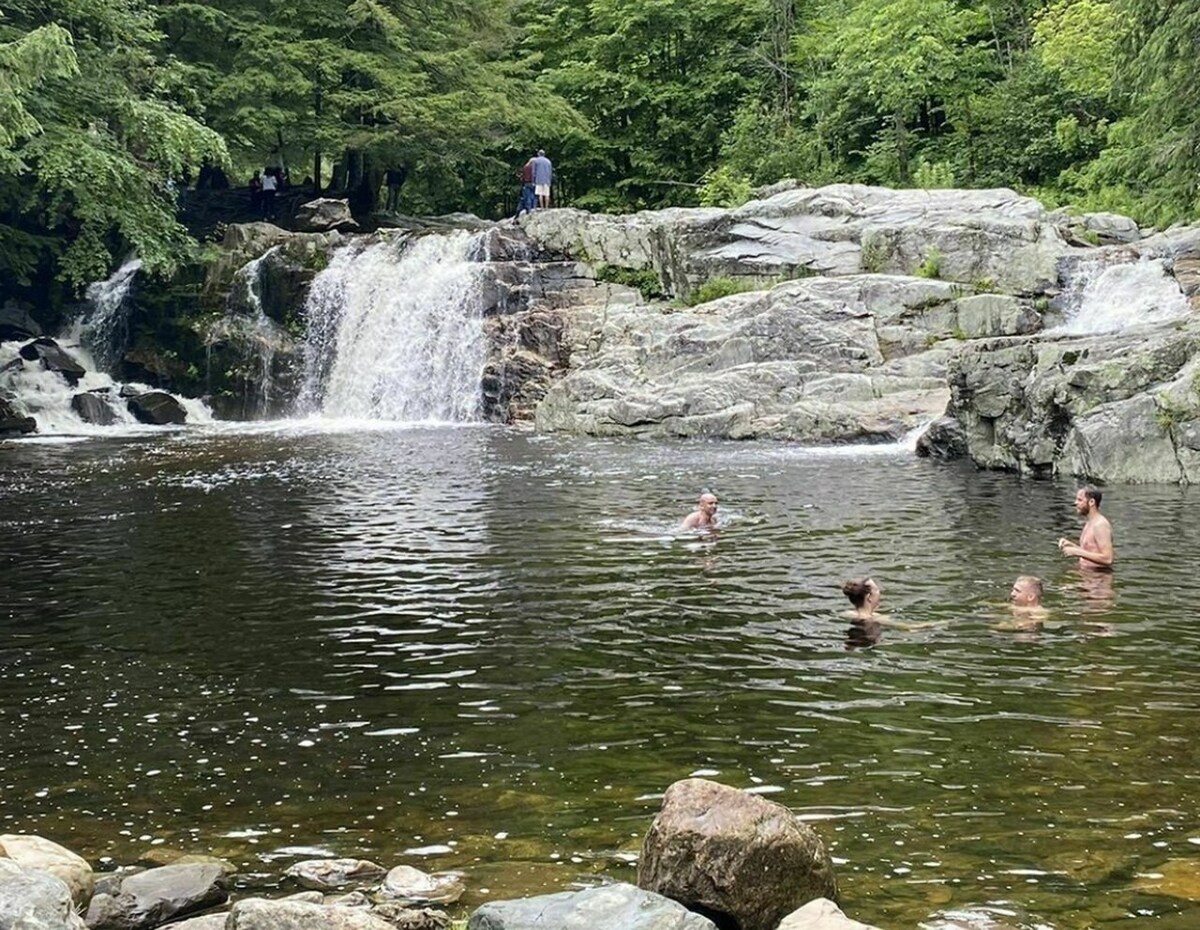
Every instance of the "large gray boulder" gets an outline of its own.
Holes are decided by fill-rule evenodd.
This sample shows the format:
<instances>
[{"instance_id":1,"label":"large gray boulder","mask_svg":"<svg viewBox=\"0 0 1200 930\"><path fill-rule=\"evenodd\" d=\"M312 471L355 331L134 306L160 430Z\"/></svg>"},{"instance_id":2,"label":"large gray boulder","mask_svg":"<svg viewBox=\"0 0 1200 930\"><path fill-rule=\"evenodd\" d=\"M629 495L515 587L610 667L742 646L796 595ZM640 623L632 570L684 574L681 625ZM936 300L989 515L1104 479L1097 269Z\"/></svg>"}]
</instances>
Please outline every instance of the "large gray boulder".
<instances>
[{"instance_id":1,"label":"large gray boulder","mask_svg":"<svg viewBox=\"0 0 1200 930\"><path fill-rule=\"evenodd\" d=\"M1050 332L1035 337L979 341L964 345L949 363L950 402L947 413L960 425L962 437L943 444L949 450L965 443L967 453L978 465L1036 475L1069 474L1101 482L1196 482L1200 474L1200 320L1187 320L1100 336L1074 336ZM942 437L953 436L939 427Z\"/></svg>"},{"instance_id":2,"label":"large gray boulder","mask_svg":"<svg viewBox=\"0 0 1200 930\"><path fill-rule=\"evenodd\" d=\"M27 869L49 873L65 883L76 906L85 907L94 891L94 875L90 864L80 856L68 849L48 839L34 835L0 834L0 856L8 858Z\"/></svg>"},{"instance_id":3,"label":"large gray boulder","mask_svg":"<svg viewBox=\"0 0 1200 930\"><path fill-rule=\"evenodd\" d=\"M676 902L625 883L619 883L591 888L576 892L566 892L515 900L491 902L477 909L468 921L467 930L716 930L716 926L708 919L685 908Z\"/></svg>"},{"instance_id":4,"label":"large gray boulder","mask_svg":"<svg viewBox=\"0 0 1200 930\"><path fill-rule=\"evenodd\" d=\"M296 229L303 232L323 232L332 230L349 231L357 229L359 224L354 220L347 199L319 198L300 205L297 209L294 224Z\"/></svg>"},{"instance_id":5,"label":"large gray boulder","mask_svg":"<svg viewBox=\"0 0 1200 930\"><path fill-rule=\"evenodd\" d=\"M773 289L733 295L687 310L625 303L585 304L565 316L567 373L549 387L534 416L539 430L593 435L787 439L813 443L892 442L941 414L950 396L945 381L946 350L937 344L954 336L955 289L947 283L880 274L841 278L812 278L779 285Z\"/></svg>"},{"instance_id":6,"label":"large gray boulder","mask_svg":"<svg viewBox=\"0 0 1200 930\"><path fill-rule=\"evenodd\" d=\"M331 891L354 887L365 887L376 882L385 875L385 870L381 865L365 860L341 858L337 859L307 860L294 864L286 870L285 875L295 879L304 887L320 891Z\"/></svg>"},{"instance_id":7,"label":"large gray boulder","mask_svg":"<svg viewBox=\"0 0 1200 930\"><path fill-rule=\"evenodd\" d=\"M279 901L251 898L237 902L230 911L224 930L394 930L392 925L361 909L326 906L286 900Z\"/></svg>"},{"instance_id":8,"label":"large gray boulder","mask_svg":"<svg viewBox=\"0 0 1200 930\"><path fill-rule=\"evenodd\" d=\"M24 867L12 859L0 858L0 930L84 930L84 924L75 912L71 891L63 881L50 873Z\"/></svg>"},{"instance_id":9,"label":"large gray boulder","mask_svg":"<svg viewBox=\"0 0 1200 930\"><path fill-rule=\"evenodd\" d=\"M929 275L966 284L983 283L1007 293L1033 293L1055 283L1059 258L1071 251L1046 210L1037 201L1008 190L897 190L839 183L823 188L797 188L780 191L732 211L708 209L673 209L622 216L593 215L573 210L536 211L520 221L532 240L547 249L587 261L625 268L654 270L670 294L686 296L703 281L719 275L771 277L802 274L841 275L868 272L912 274L920 267Z\"/></svg>"},{"instance_id":10,"label":"large gray boulder","mask_svg":"<svg viewBox=\"0 0 1200 930\"><path fill-rule=\"evenodd\" d=\"M114 896L98 894L93 898L85 919L91 930L146 930L178 917L198 912L223 903L228 899L228 878L218 863L196 863L192 864L175 864L151 869L127 877L121 883L119 892Z\"/></svg>"},{"instance_id":11,"label":"large gray boulder","mask_svg":"<svg viewBox=\"0 0 1200 930\"><path fill-rule=\"evenodd\" d=\"M84 422L95 425L105 426L115 423L117 418L115 413L106 397L97 393L87 392L74 395L71 402L72 409Z\"/></svg>"},{"instance_id":12,"label":"large gray boulder","mask_svg":"<svg viewBox=\"0 0 1200 930\"><path fill-rule=\"evenodd\" d=\"M834 902L824 898L817 898L787 916L779 925L777 930L879 930L879 928L853 920L846 916Z\"/></svg>"},{"instance_id":13,"label":"large gray boulder","mask_svg":"<svg viewBox=\"0 0 1200 930\"><path fill-rule=\"evenodd\" d=\"M832 863L820 837L785 807L760 797L704 779L692 778L674 783L665 793L662 806L645 837L638 866L638 886L674 899L691 909L713 916L717 923L745 930L775 930L782 917L815 898L837 899L837 889Z\"/></svg>"}]
</instances>

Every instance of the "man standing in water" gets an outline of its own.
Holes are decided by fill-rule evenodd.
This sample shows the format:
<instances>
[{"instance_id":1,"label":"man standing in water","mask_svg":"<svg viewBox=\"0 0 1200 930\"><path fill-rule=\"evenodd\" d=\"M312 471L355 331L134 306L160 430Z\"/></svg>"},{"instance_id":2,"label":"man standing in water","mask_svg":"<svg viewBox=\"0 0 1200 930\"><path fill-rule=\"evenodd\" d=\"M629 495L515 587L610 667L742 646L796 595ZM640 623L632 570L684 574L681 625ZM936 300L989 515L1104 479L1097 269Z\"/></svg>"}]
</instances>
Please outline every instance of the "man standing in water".
<instances>
[{"instance_id":1,"label":"man standing in water","mask_svg":"<svg viewBox=\"0 0 1200 930\"><path fill-rule=\"evenodd\" d=\"M1111 571L1115 558L1111 523L1100 512L1102 492L1094 487L1088 486L1078 490L1075 500L1075 507L1078 513L1085 518L1085 524L1081 532L1078 546L1064 537L1058 540L1058 549L1067 557L1078 558L1080 569L1086 571Z\"/></svg>"},{"instance_id":2,"label":"man standing in water","mask_svg":"<svg viewBox=\"0 0 1200 930\"><path fill-rule=\"evenodd\" d=\"M714 494L706 492L700 496L696 510L683 520L683 529L715 529L717 525L717 519L718 499Z\"/></svg>"}]
</instances>

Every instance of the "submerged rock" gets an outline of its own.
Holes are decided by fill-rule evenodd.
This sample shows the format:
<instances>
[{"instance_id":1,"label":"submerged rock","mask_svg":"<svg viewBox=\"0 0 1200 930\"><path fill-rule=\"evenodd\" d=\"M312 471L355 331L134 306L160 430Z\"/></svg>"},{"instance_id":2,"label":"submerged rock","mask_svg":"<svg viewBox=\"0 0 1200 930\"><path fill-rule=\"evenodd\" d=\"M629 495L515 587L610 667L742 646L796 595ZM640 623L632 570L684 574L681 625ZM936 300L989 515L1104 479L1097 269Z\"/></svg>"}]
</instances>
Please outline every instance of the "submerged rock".
<instances>
[{"instance_id":1,"label":"submerged rock","mask_svg":"<svg viewBox=\"0 0 1200 930\"><path fill-rule=\"evenodd\" d=\"M176 398L166 392L152 391L137 394L128 398L127 405L129 410L139 422L156 425L181 424L187 420L187 411Z\"/></svg>"},{"instance_id":2,"label":"submerged rock","mask_svg":"<svg viewBox=\"0 0 1200 930\"><path fill-rule=\"evenodd\" d=\"M94 891L94 873L88 862L70 850L48 839L34 835L7 835L0 835L0 855L8 858L27 869L36 870L55 876L66 884L75 903L81 907L87 904Z\"/></svg>"},{"instance_id":3,"label":"submerged rock","mask_svg":"<svg viewBox=\"0 0 1200 930\"><path fill-rule=\"evenodd\" d=\"M465 883L460 872L448 872L429 874L410 866L402 865L389 870L380 890L381 894L390 898L415 903L449 904L458 900L465 891Z\"/></svg>"},{"instance_id":4,"label":"submerged rock","mask_svg":"<svg viewBox=\"0 0 1200 930\"><path fill-rule=\"evenodd\" d=\"M306 887L320 891L330 891L354 887L362 887L372 884L384 876L385 868L371 861L344 858L336 859L307 860L295 864L288 868L284 875L295 879Z\"/></svg>"},{"instance_id":5,"label":"submerged rock","mask_svg":"<svg viewBox=\"0 0 1200 930\"><path fill-rule=\"evenodd\" d=\"M692 910L711 916L718 925L748 930L775 930L782 917L815 898L837 899L837 888L831 860L819 836L783 806L754 795L704 779L692 778L675 782L665 793L662 807L646 835L638 865L638 886L672 898Z\"/></svg>"},{"instance_id":6,"label":"submerged rock","mask_svg":"<svg viewBox=\"0 0 1200 930\"><path fill-rule=\"evenodd\" d=\"M777 930L880 930L875 927L850 919L834 902L824 898L817 898L787 916L779 925Z\"/></svg>"},{"instance_id":7,"label":"submerged rock","mask_svg":"<svg viewBox=\"0 0 1200 930\"><path fill-rule=\"evenodd\" d=\"M391 924L361 909L326 906L286 900L278 901L251 898L237 902L230 911L225 926L227 930L394 930Z\"/></svg>"},{"instance_id":8,"label":"submerged rock","mask_svg":"<svg viewBox=\"0 0 1200 930\"><path fill-rule=\"evenodd\" d=\"M449 917L445 912L431 908L418 908L406 906L398 902L382 902L374 906L371 913L390 924L396 930L450 930L452 923Z\"/></svg>"},{"instance_id":9,"label":"submerged rock","mask_svg":"<svg viewBox=\"0 0 1200 930\"><path fill-rule=\"evenodd\" d=\"M7 930L84 930L84 924L75 912L71 891L63 881L50 873L22 866L12 859L0 858L0 928Z\"/></svg>"},{"instance_id":10,"label":"submerged rock","mask_svg":"<svg viewBox=\"0 0 1200 930\"><path fill-rule=\"evenodd\" d=\"M467 930L716 930L716 926L704 916L691 912L675 901L625 883L617 883L588 889L485 904L473 913L467 924Z\"/></svg>"}]
</instances>

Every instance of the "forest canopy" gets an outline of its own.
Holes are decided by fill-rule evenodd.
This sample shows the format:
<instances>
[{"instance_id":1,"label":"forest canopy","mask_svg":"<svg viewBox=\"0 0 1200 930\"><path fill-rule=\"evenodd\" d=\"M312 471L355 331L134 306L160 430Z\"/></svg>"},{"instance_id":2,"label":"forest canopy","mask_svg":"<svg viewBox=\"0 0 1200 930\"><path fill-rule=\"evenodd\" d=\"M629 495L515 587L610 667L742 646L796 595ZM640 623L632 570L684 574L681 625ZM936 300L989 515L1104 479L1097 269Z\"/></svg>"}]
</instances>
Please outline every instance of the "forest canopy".
<instances>
[{"instance_id":1,"label":"forest canopy","mask_svg":"<svg viewBox=\"0 0 1200 930\"><path fill-rule=\"evenodd\" d=\"M1161 225L1200 216L1200 0L984 0L369 0L8 0L0 14L0 281L28 285L53 281L77 289L135 251L149 270L168 271L193 244L177 213L177 191L207 165L222 168L238 185L263 164L287 164L292 179L312 178L324 188L364 190L368 208L386 168L405 166L401 208L414 214L468 210L493 217L510 208L516 167L539 146L556 160L560 202L603 211L743 202L753 188L788 176L812 185L843 181L910 187L1013 187L1055 205L1128 213L1144 223Z\"/></svg>"}]
</instances>

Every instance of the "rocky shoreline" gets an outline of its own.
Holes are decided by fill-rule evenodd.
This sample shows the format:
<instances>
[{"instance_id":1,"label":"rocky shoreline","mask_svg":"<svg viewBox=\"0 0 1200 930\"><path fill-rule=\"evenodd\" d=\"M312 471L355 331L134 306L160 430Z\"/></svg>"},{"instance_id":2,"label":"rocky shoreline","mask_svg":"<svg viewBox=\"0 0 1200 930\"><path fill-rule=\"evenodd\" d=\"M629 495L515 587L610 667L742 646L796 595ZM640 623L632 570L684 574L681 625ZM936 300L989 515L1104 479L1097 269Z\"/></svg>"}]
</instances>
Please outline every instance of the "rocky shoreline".
<instances>
[{"instance_id":1,"label":"rocky shoreline","mask_svg":"<svg viewBox=\"0 0 1200 930\"><path fill-rule=\"evenodd\" d=\"M837 906L838 890L832 861L819 834L780 804L702 778L687 778L672 785L644 839L638 865L637 884L614 882L528 898L487 902L468 916L447 911L463 896L469 876L461 872L426 873L404 863L389 870L373 862L351 859L304 860L288 867L281 880L305 890L269 899L248 888L231 892L236 869L230 862L209 856L159 852L151 867L131 866L97 874L84 858L46 838L26 835L0 835L0 930L152 930L167 925L183 930L493 930L879 930L847 918Z\"/></svg>"}]
</instances>

